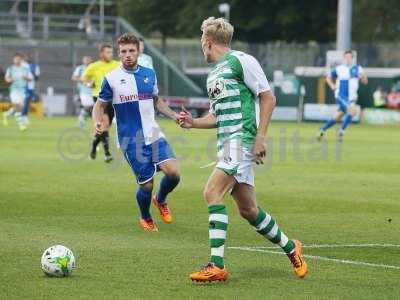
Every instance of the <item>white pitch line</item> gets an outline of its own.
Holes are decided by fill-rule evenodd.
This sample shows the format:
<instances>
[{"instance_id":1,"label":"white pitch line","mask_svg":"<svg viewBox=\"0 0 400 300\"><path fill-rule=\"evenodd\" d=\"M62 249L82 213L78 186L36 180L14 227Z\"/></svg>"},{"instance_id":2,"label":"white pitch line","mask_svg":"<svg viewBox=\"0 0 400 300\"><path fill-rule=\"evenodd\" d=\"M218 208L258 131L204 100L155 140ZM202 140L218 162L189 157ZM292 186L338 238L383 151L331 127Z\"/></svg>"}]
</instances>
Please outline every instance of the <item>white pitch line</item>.
<instances>
[{"instance_id":1,"label":"white pitch line","mask_svg":"<svg viewBox=\"0 0 400 300\"><path fill-rule=\"evenodd\" d=\"M304 257L313 259L326 261L330 261L343 264L359 265L364 266L374 267L400 270L400 266L387 265L383 264L377 264L359 261L346 260L333 258L324 257L324 256L307 255L303 255ZM228 247L229 249L246 251L255 252L260 252L273 254L286 255L286 254L280 251L274 251L270 250L253 248L247 247Z\"/></svg>"},{"instance_id":2,"label":"white pitch line","mask_svg":"<svg viewBox=\"0 0 400 300\"><path fill-rule=\"evenodd\" d=\"M307 245L302 245L303 248L400 248L400 245L396 244L311 244ZM244 248L265 249L280 249L279 247L275 246L244 246Z\"/></svg>"},{"instance_id":3,"label":"white pitch line","mask_svg":"<svg viewBox=\"0 0 400 300\"><path fill-rule=\"evenodd\" d=\"M201 166L200 165L200 169L202 169L210 167L216 164L216 162L214 161L212 162L211 162L205 165Z\"/></svg>"}]
</instances>

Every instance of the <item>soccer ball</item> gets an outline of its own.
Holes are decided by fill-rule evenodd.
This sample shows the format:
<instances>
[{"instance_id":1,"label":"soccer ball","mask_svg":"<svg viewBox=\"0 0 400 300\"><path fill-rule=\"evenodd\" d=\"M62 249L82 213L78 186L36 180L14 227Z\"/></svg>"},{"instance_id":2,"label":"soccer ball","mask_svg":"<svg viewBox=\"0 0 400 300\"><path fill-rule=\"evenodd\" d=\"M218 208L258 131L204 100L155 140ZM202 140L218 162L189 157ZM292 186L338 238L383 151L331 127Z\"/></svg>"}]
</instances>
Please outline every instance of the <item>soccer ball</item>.
<instances>
[{"instance_id":1,"label":"soccer ball","mask_svg":"<svg viewBox=\"0 0 400 300\"><path fill-rule=\"evenodd\" d=\"M75 262L75 258L71 250L64 246L60 245L55 245L45 250L42 256L41 261L41 267L44 273L49 276L56 277L65 277L71 275L72 271L76 266Z\"/></svg>"}]
</instances>

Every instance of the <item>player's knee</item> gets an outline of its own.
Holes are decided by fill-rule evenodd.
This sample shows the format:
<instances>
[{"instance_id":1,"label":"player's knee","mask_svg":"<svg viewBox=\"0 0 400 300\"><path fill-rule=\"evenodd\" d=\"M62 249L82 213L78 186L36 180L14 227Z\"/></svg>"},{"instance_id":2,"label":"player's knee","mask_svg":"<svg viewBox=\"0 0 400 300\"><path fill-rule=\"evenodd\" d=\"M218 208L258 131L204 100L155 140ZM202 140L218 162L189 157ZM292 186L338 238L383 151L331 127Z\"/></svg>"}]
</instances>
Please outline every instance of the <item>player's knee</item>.
<instances>
[{"instance_id":1,"label":"player's knee","mask_svg":"<svg viewBox=\"0 0 400 300\"><path fill-rule=\"evenodd\" d=\"M203 196L207 203L211 204L219 201L218 196L216 190L212 186L208 185L207 185L203 191Z\"/></svg>"},{"instance_id":2,"label":"player's knee","mask_svg":"<svg viewBox=\"0 0 400 300\"><path fill-rule=\"evenodd\" d=\"M146 191L147 191L151 192L153 189L153 182L152 180L143 184L141 184L141 187Z\"/></svg>"},{"instance_id":3,"label":"player's knee","mask_svg":"<svg viewBox=\"0 0 400 300\"><path fill-rule=\"evenodd\" d=\"M240 215L245 219L249 221L253 221L257 218L258 212L258 208L256 207L250 206L252 207L243 207L239 208Z\"/></svg>"}]
</instances>

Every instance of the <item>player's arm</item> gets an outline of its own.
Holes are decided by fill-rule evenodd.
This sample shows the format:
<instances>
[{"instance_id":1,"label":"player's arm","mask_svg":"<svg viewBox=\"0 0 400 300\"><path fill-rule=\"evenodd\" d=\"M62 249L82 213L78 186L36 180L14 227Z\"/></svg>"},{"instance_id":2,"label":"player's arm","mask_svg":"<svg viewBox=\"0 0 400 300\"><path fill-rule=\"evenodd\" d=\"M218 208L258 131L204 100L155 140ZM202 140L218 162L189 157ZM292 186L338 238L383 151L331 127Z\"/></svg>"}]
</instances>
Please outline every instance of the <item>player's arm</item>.
<instances>
[{"instance_id":1,"label":"player's arm","mask_svg":"<svg viewBox=\"0 0 400 300\"><path fill-rule=\"evenodd\" d=\"M98 100L97 102L96 100L94 107L93 106L92 116L96 132L96 133L101 134L103 131L102 125L103 116L105 112L105 110L108 104L105 102Z\"/></svg>"},{"instance_id":2,"label":"player's arm","mask_svg":"<svg viewBox=\"0 0 400 300\"><path fill-rule=\"evenodd\" d=\"M360 67L360 79L361 83L365 85L368 84L368 78L366 73L362 67L360 65L359 69Z\"/></svg>"},{"instance_id":3,"label":"player's arm","mask_svg":"<svg viewBox=\"0 0 400 300\"><path fill-rule=\"evenodd\" d=\"M259 94L260 117L257 132L255 139L254 147L253 151L256 156L256 163L262 163L262 159L266 154L265 146L264 146L269 124L270 122L273 111L276 105L276 99L274 95L269 91L264 91Z\"/></svg>"},{"instance_id":4,"label":"player's arm","mask_svg":"<svg viewBox=\"0 0 400 300\"><path fill-rule=\"evenodd\" d=\"M81 82L85 84L89 87L93 87L94 82L95 78L94 69L94 65L92 64L90 64L85 70L80 79Z\"/></svg>"},{"instance_id":5,"label":"player's arm","mask_svg":"<svg viewBox=\"0 0 400 300\"><path fill-rule=\"evenodd\" d=\"M179 114L172 110L168 105L165 100L157 96L153 96L156 109L161 113L170 118L176 122L178 122L179 116Z\"/></svg>"},{"instance_id":6,"label":"player's arm","mask_svg":"<svg viewBox=\"0 0 400 300\"><path fill-rule=\"evenodd\" d=\"M9 67L6 71L6 73L4 79L7 83L12 83L13 81Z\"/></svg>"},{"instance_id":7,"label":"player's arm","mask_svg":"<svg viewBox=\"0 0 400 300\"><path fill-rule=\"evenodd\" d=\"M182 105L182 111L180 112L179 119L179 125L183 128L189 128L208 129L215 128L217 127L216 123L216 119L213 113L209 112L208 114L203 117L199 118L193 118L192 114L184 107Z\"/></svg>"},{"instance_id":8,"label":"player's arm","mask_svg":"<svg viewBox=\"0 0 400 300\"><path fill-rule=\"evenodd\" d=\"M336 84L337 72L335 67L326 77L326 82L328 86L329 86L332 91L335 91L336 87Z\"/></svg>"},{"instance_id":9,"label":"player's arm","mask_svg":"<svg viewBox=\"0 0 400 300\"><path fill-rule=\"evenodd\" d=\"M74 71L71 77L71 81L78 83L81 82L81 76L79 76L79 67L77 67Z\"/></svg>"},{"instance_id":10,"label":"player's arm","mask_svg":"<svg viewBox=\"0 0 400 300\"><path fill-rule=\"evenodd\" d=\"M110 85L107 80L107 78L104 78L102 84L101 90L100 91L99 96L93 108L92 115L93 120L96 132L96 133L100 134L103 132L102 123L104 113L107 106L111 101L112 103L113 95L113 91Z\"/></svg>"}]
</instances>

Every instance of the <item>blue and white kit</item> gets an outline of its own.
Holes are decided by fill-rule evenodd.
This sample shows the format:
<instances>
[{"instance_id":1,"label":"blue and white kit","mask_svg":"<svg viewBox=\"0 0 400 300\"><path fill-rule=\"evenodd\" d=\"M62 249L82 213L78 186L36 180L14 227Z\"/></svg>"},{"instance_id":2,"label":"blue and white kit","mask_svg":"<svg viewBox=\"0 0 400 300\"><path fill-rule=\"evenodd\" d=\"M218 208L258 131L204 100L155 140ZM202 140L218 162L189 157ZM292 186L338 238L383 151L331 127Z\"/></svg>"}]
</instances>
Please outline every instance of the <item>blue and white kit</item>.
<instances>
[{"instance_id":1,"label":"blue and white kit","mask_svg":"<svg viewBox=\"0 0 400 300\"><path fill-rule=\"evenodd\" d=\"M158 96L157 80L154 70L139 65L134 71L125 70L122 66L107 74L104 78L98 100L104 102L112 102L115 111L116 119L118 142L123 152L126 159L133 171L139 184L145 183L151 180L157 171L159 164L167 160L176 159L175 155L165 138L165 137L155 119L154 104L154 97Z\"/></svg>"},{"instance_id":2,"label":"blue and white kit","mask_svg":"<svg viewBox=\"0 0 400 300\"><path fill-rule=\"evenodd\" d=\"M343 64L339 65L331 71L330 76L332 79L336 80L336 85L335 96L338 106L338 110L346 113L349 105L356 103L358 96L359 81L362 74L364 72L362 67L358 65L347 66L347 65Z\"/></svg>"}]
</instances>

